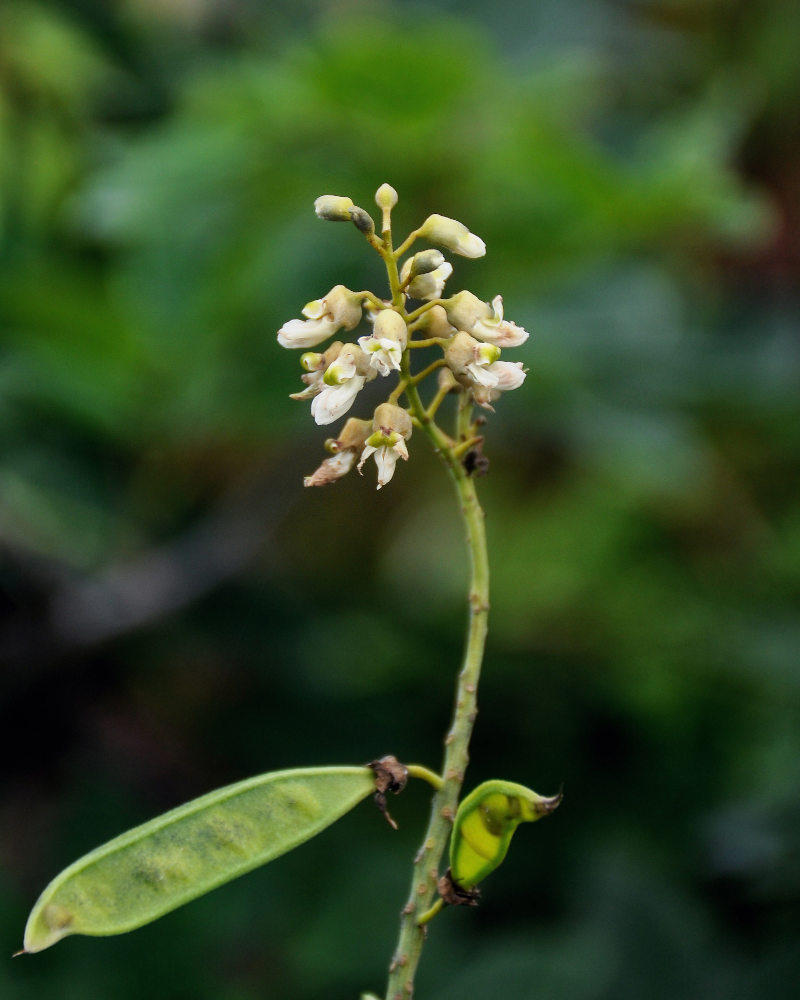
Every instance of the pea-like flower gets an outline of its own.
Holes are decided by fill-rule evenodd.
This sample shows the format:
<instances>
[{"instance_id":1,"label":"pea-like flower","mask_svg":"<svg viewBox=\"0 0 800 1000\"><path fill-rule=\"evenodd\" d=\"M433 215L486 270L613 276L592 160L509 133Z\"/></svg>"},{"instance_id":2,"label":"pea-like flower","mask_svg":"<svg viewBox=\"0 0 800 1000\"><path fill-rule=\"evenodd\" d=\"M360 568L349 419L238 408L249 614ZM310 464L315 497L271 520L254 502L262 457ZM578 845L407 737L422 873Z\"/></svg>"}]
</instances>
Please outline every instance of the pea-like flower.
<instances>
[{"instance_id":1,"label":"pea-like flower","mask_svg":"<svg viewBox=\"0 0 800 1000\"><path fill-rule=\"evenodd\" d=\"M465 331L478 339L504 348L520 346L528 339L528 332L514 323L503 318L503 303L502 296L496 296L489 305L470 292L465 290L456 294L444 304L450 323L458 329Z\"/></svg>"},{"instance_id":2,"label":"pea-like flower","mask_svg":"<svg viewBox=\"0 0 800 1000\"><path fill-rule=\"evenodd\" d=\"M333 422L349 410L359 392L367 380L375 377L375 372L369 368L368 360L361 348L353 344L345 344L334 362L327 367L322 378L323 387L313 398L311 404L311 413L317 425L325 425Z\"/></svg>"},{"instance_id":3,"label":"pea-like flower","mask_svg":"<svg viewBox=\"0 0 800 1000\"><path fill-rule=\"evenodd\" d=\"M445 351L445 360L449 368L461 383L472 389L475 400L485 408L492 409L487 404L496 399L500 392L509 390L519 387L525 379L525 372L521 362L508 362L500 361L500 349L494 344L482 343L461 330L452 338Z\"/></svg>"},{"instance_id":4,"label":"pea-like flower","mask_svg":"<svg viewBox=\"0 0 800 1000\"><path fill-rule=\"evenodd\" d=\"M304 487L328 485L345 476L353 467L365 444L367 438L372 430L372 421L350 417L346 422L338 439L328 439L325 444L326 449L331 453L312 474L304 478Z\"/></svg>"},{"instance_id":5,"label":"pea-like flower","mask_svg":"<svg viewBox=\"0 0 800 1000\"><path fill-rule=\"evenodd\" d=\"M401 283L406 286L407 294L412 298L423 300L429 300L441 297L445 283L454 271L452 266L438 250L427 250L416 254L404 262L400 273Z\"/></svg>"},{"instance_id":6,"label":"pea-like flower","mask_svg":"<svg viewBox=\"0 0 800 1000\"><path fill-rule=\"evenodd\" d=\"M359 338L358 343L369 359L369 365L382 376L387 376L394 370L399 371L402 353L407 344L407 326L402 317L392 309L383 309L376 314L374 319L373 334Z\"/></svg>"},{"instance_id":7,"label":"pea-like flower","mask_svg":"<svg viewBox=\"0 0 800 1000\"><path fill-rule=\"evenodd\" d=\"M306 320L293 319L284 324L278 332L278 341L282 347L307 349L319 345L341 329L349 331L354 329L362 319L362 298L342 285L336 285L325 297L307 303L302 312Z\"/></svg>"},{"instance_id":8,"label":"pea-like flower","mask_svg":"<svg viewBox=\"0 0 800 1000\"><path fill-rule=\"evenodd\" d=\"M374 434L367 438L357 469L361 472L363 465L370 456L374 454L378 473L377 489L387 484L393 477L398 457L408 461L408 451L405 442L412 434L412 422L408 412L392 403L384 403L376 408L373 419Z\"/></svg>"}]
</instances>

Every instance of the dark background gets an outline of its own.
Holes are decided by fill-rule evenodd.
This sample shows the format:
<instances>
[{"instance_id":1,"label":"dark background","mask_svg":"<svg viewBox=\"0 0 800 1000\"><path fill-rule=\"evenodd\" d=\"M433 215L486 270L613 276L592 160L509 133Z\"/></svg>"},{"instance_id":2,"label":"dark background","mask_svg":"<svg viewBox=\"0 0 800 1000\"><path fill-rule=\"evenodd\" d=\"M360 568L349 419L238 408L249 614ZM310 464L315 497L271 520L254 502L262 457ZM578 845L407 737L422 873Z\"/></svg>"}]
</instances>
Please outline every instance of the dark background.
<instances>
[{"instance_id":1,"label":"dark background","mask_svg":"<svg viewBox=\"0 0 800 1000\"><path fill-rule=\"evenodd\" d=\"M376 494L372 472L321 491L302 489L328 435L288 393L299 388L297 354L278 349L274 331L337 282L384 291L379 262L351 227L322 225L311 210L317 194L348 194L367 208L384 180L399 190L398 232L437 212L460 219L488 242L484 261L458 260L449 288L505 297L507 315L534 333L517 357L532 369L523 388L504 397L486 428L491 474L478 485L488 511L494 606L468 786L498 776L566 796L554 818L519 833L477 910L447 911L433 923L419 978L419 997L587 1000L789 1000L800 975L800 697L798 591L800 580L798 272L800 268L800 7L777 0L553 0L481 3L5 0L0 8L0 741L0 991L8 1000L329 998L381 990L429 797L418 785L393 804L397 835L365 804L306 847L131 935L105 939L72 938L38 956L10 961L37 893L66 863L129 826L223 783L279 767L362 762L386 752L437 767L461 650L466 566L451 490L420 434L390 486Z\"/></svg>"}]
</instances>

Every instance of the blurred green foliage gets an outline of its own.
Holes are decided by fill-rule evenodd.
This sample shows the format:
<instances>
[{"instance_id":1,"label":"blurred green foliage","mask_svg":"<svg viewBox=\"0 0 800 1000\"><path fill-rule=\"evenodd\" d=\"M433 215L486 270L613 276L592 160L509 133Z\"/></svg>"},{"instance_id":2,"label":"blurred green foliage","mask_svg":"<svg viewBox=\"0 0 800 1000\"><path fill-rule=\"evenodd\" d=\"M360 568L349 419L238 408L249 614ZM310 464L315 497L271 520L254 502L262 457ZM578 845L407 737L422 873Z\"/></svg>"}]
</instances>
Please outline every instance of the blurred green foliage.
<instances>
[{"instance_id":1,"label":"blurred green foliage","mask_svg":"<svg viewBox=\"0 0 800 1000\"><path fill-rule=\"evenodd\" d=\"M485 260L460 262L449 286L504 297L508 316L535 332L523 351L532 375L486 425L492 472L482 484L493 558L492 629L468 786L496 776L567 794L556 818L518 835L505 865L486 883L482 907L436 918L422 965L419 996L556 997L563 999L792 997L799 974L800 649L800 345L798 338L800 76L795 6L775 0L496 3L280 2L8 0L0 8L0 623L4 779L0 793L0 939L11 954L36 894L65 863L123 829L221 783L277 767L362 762L385 752L436 766L460 649L465 565L446 481L418 437L410 461L381 493L354 477L327 491L303 492L300 477L318 464L324 435L286 394L298 387L297 357L276 348L274 330L335 283L380 289L380 268L353 231L316 221L310 206L319 193L348 194L365 206L383 180L399 190L398 223L410 228L434 211L461 219L489 245ZM396 803L397 835L365 806L313 844L135 934L108 940L72 939L40 957L0 963L0 987L10 1000L89 997L239 1000L267 996L307 998L380 991L427 799L412 788Z\"/></svg>"}]
</instances>

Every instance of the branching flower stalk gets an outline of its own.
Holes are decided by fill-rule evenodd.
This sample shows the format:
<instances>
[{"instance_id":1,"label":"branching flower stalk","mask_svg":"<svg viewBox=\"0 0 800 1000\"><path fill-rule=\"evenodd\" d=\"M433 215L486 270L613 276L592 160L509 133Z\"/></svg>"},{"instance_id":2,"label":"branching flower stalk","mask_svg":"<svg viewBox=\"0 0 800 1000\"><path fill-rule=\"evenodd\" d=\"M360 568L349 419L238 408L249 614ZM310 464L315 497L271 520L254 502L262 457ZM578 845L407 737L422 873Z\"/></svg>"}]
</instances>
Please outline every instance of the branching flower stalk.
<instances>
[{"instance_id":1,"label":"branching flower stalk","mask_svg":"<svg viewBox=\"0 0 800 1000\"><path fill-rule=\"evenodd\" d=\"M277 334L281 346L302 348L303 389L292 397L309 401L315 422L327 426L349 411L365 383L395 374L397 381L369 419L351 417L327 446L329 455L305 482L307 487L330 484L374 457L379 489L393 479L398 459L409 459L408 442L415 426L426 434L455 486L471 563L467 641L440 775L419 764L402 764L391 754L361 766L328 766L272 771L214 790L111 839L68 866L47 885L28 916L21 955L38 952L73 934L100 936L131 931L296 847L320 833L370 794L391 826L397 827L387 809L386 792L400 792L410 776L427 781L434 789L430 821L413 866L410 895L402 911L399 939L390 964L386 1000L410 1000L428 923L446 905L475 905L478 884L503 861L516 826L548 815L560 803L560 795L547 799L521 784L495 779L484 782L460 800L477 706L477 689L487 630L489 575L484 519L473 480L488 469L475 404L488 411L503 392L520 386L526 376L521 363L500 361L501 350L524 342L529 334L503 317L501 296L486 304L467 290L443 298L444 286L454 269L439 249L425 249L401 260L419 237L467 258L483 256L486 246L460 222L434 214L394 249L390 218L398 194L385 183L375 195L382 214L380 236L370 215L346 197L322 196L314 206L323 219L352 222L385 262L390 298L382 299L370 291L354 292L340 285L302 309L305 318L288 321ZM354 331L363 320L365 309L372 331L351 342L333 341L323 352L313 351L342 330ZM448 434L436 420L447 397L455 396L453 431ZM435 360L411 366L414 349L441 351ZM432 379L437 386L424 402L420 389ZM449 867L442 873L442 858L449 845Z\"/></svg>"},{"instance_id":2,"label":"branching flower stalk","mask_svg":"<svg viewBox=\"0 0 800 1000\"><path fill-rule=\"evenodd\" d=\"M353 222L385 262L391 298L383 301L370 292L353 292L339 285L304 308L305 320L291 320L280 329L277 340L285 347L314 348L340 330L355 330L366 307L373 333L358 338L357 344L336 342L323 353L306 353L301 357L306 388L292 398L310 399L316 423L326 424L347 413L365 382L397 372L398 383L374 412L372 422L350 418L339 437L325 442L330 455L305 482L306 486L326 485L344 476L356 463L360 473L368 457L375 456L379 489L392 479L398 458L408 459L407 442L414 426L424 432L445 466L456 491L470 558L469 618L463 663L458 678L454 714L447 734L440 782L436 780L429 824L414 863L410 895L402 911L400 934L390 967L386 1000L406 1000L410 997L429 919L442 908L442 897L433 902L440 885L442 859L449 840L469 757L469 743L477 711L477 690L487 631L489 603L489 569L483 513L473 479L487 470L479 428L484 419L473 417L474 404L488 411L503 392L520 386L526 375L521 363L500 361L501 349L524 344L528 332L503 318L501 296L487 304L466 290L444 299L444 285L454 270L439 249L423 250L399 263L418 238L472 259L485 255L485 244L458 221L434 214L394 248L390 215L398 199L395 190L385 183L375 195L383 217L379 236L371 217L347 197L321 196L315 203L316 214L325 220ZM450 395L458 396L453 433L447 433L436 421L440 405ZM414 348L439 348L443 355L414 373L411 362ZM420 384L435 376L437 388L427 407L421 399ZM409 298L422 303L409 311Z\"/></svg>"}]
</instances>

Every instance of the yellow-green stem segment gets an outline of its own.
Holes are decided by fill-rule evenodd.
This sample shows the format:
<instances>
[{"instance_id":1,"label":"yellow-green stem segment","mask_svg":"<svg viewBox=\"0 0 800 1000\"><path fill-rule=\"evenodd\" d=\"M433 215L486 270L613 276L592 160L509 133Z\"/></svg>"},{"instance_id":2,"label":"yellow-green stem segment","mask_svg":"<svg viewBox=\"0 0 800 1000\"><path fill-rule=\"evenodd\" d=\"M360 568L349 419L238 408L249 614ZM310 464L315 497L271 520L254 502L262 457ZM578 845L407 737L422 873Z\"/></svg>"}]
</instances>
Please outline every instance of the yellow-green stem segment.
<instances>
[{"instance_id":1,"label":"yellow-green stem segment","mask_svg":"<svg viewBox=\"0 0 800 1000\"><path fill-rule=\"evenodd\" d=\"M391 965L385 1000L410 1000L426 931L423 923L438 912L439 906L434 902L442 859L447 846L468 760L468 747L477 711L477 689L486 638L489 603L489 571L483 511L477 497L474 482L456 456L447 437L424 410L416 386L408 385L406 391L412 414L416 417L446 467L455 488L465 528L471 568L469 595L469 618L463 664L458 676L455 706L451 724L445 739L444 759L441 773L444 779L442 788L434 794L429 824L414 862L410 895L402 911L400 933ZM464 400L459 413L459 432L465 436L472 400Z\"/></svg>"},{"instance_id":2,"label":"yellow-green stem segment","mask_svg":"<svg viewBox=\"0 0 800 1000\"><path fill-rule=\"evenodd\" d=\"M389 972L386 1000L411 1000L416 973L426 932L425 923L440 910L440 901L435 901L441 863L448 844L468 761L468 748L477 711L477 689L486 638L489 603L489 570L483 511L479 503L474 483L460 459L457 448L472 436L471 419L472 395L464 391L459 402L455 440L449 437L436 423L421 401L415 379L410 370L410 350L406 348L401 359L401 379L412 418L429 438L435 451L445 465L455 489L465 529L471 569L468 603L469 615L463 663L457 679L455 704L451 724L446 735L443 765L432 800L430 819L420 848L414 860L409 898L402 910L400 932ZM381 246L377 248L386 265L393 308L410 324L396 263L417 236L413 232L396 251L392 245L391 229L384 221ZM416 317L436 303L430 303L410 315Z\"/></svg>"}]
</instances>

